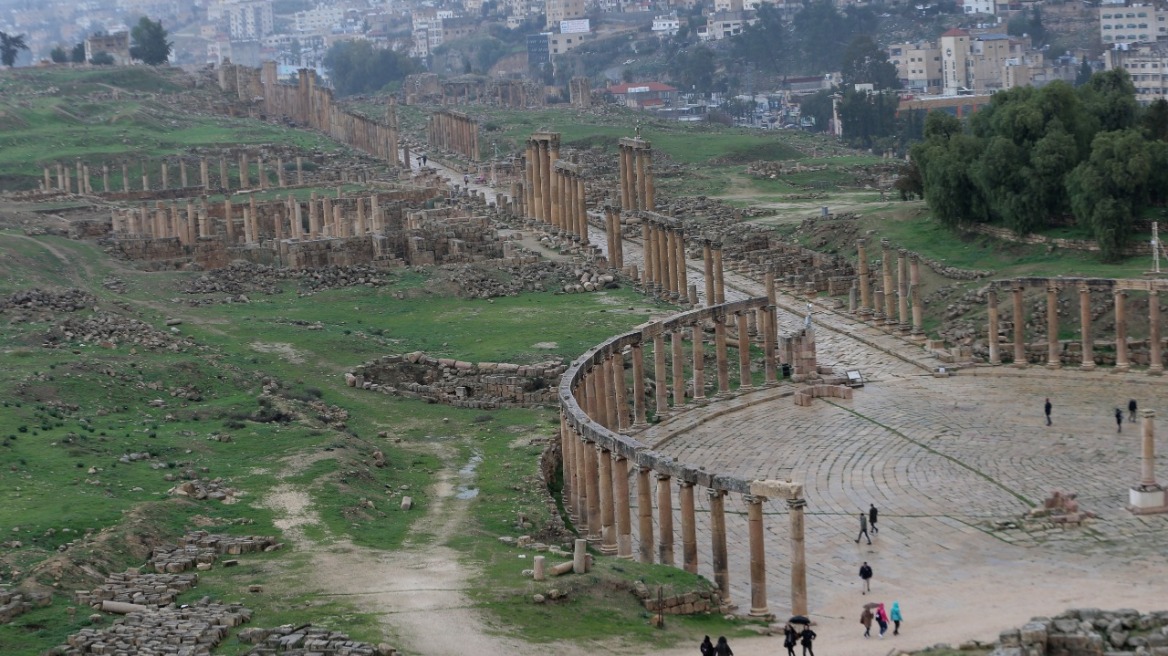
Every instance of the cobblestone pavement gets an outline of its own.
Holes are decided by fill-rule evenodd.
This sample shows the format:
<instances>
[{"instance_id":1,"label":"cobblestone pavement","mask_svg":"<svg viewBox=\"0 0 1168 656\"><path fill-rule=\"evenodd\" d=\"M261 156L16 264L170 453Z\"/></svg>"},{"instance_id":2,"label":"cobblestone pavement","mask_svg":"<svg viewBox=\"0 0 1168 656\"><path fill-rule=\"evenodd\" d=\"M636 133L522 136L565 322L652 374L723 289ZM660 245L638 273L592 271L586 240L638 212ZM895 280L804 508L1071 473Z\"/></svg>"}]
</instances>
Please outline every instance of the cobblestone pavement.
<instances>
[{"instance_id":1,"label":"cobblestone pavement","mask_svg":"<svg viewBox=\"0 0 1168 656\"><path fill-rule=\"evenodd\" d=\"M1146 583L1152 571L1164 575L1168 515L1136 517L1124 510L1129 486L1139 480L1140 426L1127 424L1117 435L1113 411L1135 397L1142 407L1168 413L1166 388L1142 374L1095 374L998 369L943 379L924 377L892 379L857 390L853 401L817 400L812 407L797 407L781 387L734 398L740 409L703 422L701 410L684 412L638 436L683 462L748 478L791 479L805 483L808 586L813 614L859 599L857 571L862 560L870 561L886 591L920 609L931 606L939 589L947 602L977 604L978 600L962 600L960 590L972 580L996 581L1004 594L1016 580L1030 586L1062 581L1049 598L1065 593L1068 580ZM765 504L768 586L772 611L785 612L789 608L788 521L785 503L771 499ZM1077 493L1082 506L1100 516L1085 527L1063 529L1037 524L1025 529L995 530L995 520L1016 520L1055 489ZM727 503L733 594L739 604L749 601L748 539L744 502L732 497ZM873 546L856 543L860 514L873 502L881 511ZM699 551L703 574L710 576L706 499L699 494ZM1147 611L1154 605L1152 592L1134 588L1130 605ZM1046 428L1042 408L1044 397L1052 398L1054 425ZM1158 457L1161 476L1168 475L1163 449Z\"/></svg>"}]
</instances>

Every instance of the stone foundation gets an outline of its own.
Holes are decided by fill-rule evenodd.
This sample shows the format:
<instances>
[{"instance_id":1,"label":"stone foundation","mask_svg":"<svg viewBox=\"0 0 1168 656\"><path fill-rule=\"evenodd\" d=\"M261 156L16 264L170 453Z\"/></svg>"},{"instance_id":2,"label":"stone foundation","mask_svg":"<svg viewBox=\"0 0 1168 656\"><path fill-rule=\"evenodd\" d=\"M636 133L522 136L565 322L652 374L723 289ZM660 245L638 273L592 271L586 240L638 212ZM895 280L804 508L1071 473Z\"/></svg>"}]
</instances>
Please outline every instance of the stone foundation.
<instances>
[{"instance_id":1,"label":"stone foundation","mask_svg":"<svg viewBox=\"0 0 1168 656\"><path fill-rule=\"evenodd\" d=\"M530 365L485 362L475 363L428 356L420 352L407 354L386 356L359 366L346 376L347 383L351 386L409 398L415 398L460 407L490 409L504 407L528 407L556 403L556 388L560 376L568 368L557 360Z\"/></svg>"}]
</instances>

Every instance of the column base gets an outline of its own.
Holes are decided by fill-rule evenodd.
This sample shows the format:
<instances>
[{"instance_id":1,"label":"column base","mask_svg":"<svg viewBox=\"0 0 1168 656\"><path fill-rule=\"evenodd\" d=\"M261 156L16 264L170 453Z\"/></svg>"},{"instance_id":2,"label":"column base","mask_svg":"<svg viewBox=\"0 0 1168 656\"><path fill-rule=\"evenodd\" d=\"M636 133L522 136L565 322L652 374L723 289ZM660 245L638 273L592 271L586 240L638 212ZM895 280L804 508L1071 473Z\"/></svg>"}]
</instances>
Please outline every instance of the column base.
<instances>
[{"instance_id":1,"label":"column base","mask_svg":"<svg viewBox=\"0 0 1168 656\"><path fill-rule=\"evenodd\" d=\"M1028 362L1013 362L1010 366L1014 368L1018 368L1021 369L1030 367Z\"/></svg>"},{"instance_id":2,"label":"column base","mask_svg":"<svg viewBox=\"0 0 1168 656\"><path fill-rule=\"evenodd\" d=\"M1129 503L1127 507L1130 512L1137 514L1151 514L1168 512L1168 506L1166 502L1165 490L1159 485L1146 487L1137 485L1129 490Z\"/></svg>"},{"instance_id":3,"label":"column base","mask_svg":"<svg viewBox=\"0 0 1168 656\"><path fill-rule=\"evenodd\" d=\"M909 339L915 342L923 342L927 341L927 336L923 331L915 330L909 334Z\"/></svg>"},{"instance_id":4,"label":"column base","mask_svg":"<svg viewBox=\"0 0 1168 656\"><path fill-rule=\"evenodd\" d=\"M1117 363L1114 367L1114 372L1125 372L1129 371L1131 366L1130 363Z\"/></svg>"},{"instance_id":5,"label":"column base","mask_svg":"<svg viewBox=\"0 0 1168 656\"><path fill-rule=\"evenodd\" d=\"M756 608L752 607L749 612L749 616L754 617L765 617L771 615L768 606L764 606L760 608Z\"/></svg>"},{"instance_id":6,"label":"column base","mask_svg":"<svg viewBox=\"0 0 1168 656\"><path fill-rule=\"evenodd\" d=\"M1164 367L1161 363L1160 365L1150 365L1146 373L1149 375L1155 375L1153 376L1163 375L1164 371Z\"/></svg>"},{"instance_id":7,"label":"column base","mask_svg":"<svg viewBox=\"0 0 1168 656\"><path fill-rule=\"evenodd\" d=\"M618 550L616 545L603 544L598 548L599 552L603 555L611 556L616 554Z\"/></svg>"},{"instance_id":8,"label":"column base","mask_svg":"<svg viewBox=\"0 0 1168 656\"><path fill-rule=\"evenodd\" d=\"M1093 370L1096 368L1096 364L1092 361L1090 362L1085 362L1080 365L1081 370Z\"/></svg>"},{"instance_id":9,"label":"column base","mask_svg":"<svg viewBox=\"0 0 1168 656\"><path fill-rule=\"evenodd\" d=\"M633 560L632 543L632 535L620 535L618 537L617 554L618 558Z\"/></svg>"},{"instance_id":10,"label":"column base","mask_svg":"<svg viewBox=\"0 0 1168 656\"><path fill-rule=\"evenodd\" d=\"M1002 366L1002 362L998 359L996 360L990 360L988 363L989 366L995 367Z\"/></svg>"},{"instance_id":11,"label":"column base","mask_svg":"<svg viewBox=\"0 0 1168 656\"><path fill-rule=\"evenodd\" d=\"M1061 363L1048 362L1044 365L1046 369L1055 370L1059 369L1062 367Z\"/></svg>"}]
</instances>

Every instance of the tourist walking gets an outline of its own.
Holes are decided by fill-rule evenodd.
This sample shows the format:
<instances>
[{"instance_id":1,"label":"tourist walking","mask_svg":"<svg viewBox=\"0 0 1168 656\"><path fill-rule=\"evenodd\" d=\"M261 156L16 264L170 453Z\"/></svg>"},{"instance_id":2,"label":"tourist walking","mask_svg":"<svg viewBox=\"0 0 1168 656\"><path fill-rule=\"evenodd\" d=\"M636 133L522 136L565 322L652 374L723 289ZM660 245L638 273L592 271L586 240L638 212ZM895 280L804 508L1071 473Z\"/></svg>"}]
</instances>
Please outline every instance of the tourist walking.
<instances>
[{"instance_id":1,"label":"tourist walking","mask_svg":"<svg viewBox=\"0 0 1168 656\"><path fill-rule=\"evenodd\" d=\"M794 648L798 641L798 632L791 623L787 623L784 629L784 646L787 651L787 656L795 656Z\"/></svg>"},{"instance_id":2,"label":"tourist walking","mask_svg":"<svg viewBox=\"0 0 1168 656\"><path fill-rule=\"evenodd\" d=\"M802 656L814 656L812 644L817 635L808 626L805 627L800 635L800 643L802 646Z\"/></svg>"},{"instance_id":3,"label":"tourist walking","mask_svg":"<svg viewBox=\"0 0 1168 656\"><path fill-rule=\"evenodd\" d=\"M877 608L875 614L880 630L879 636L882 640L887 630L888 626L888 617L883 603L880 603Z\"/></svg>"},{"instance_id":4,"label":"tourist walking","mask_svg":"<svg viewBox=\"0 0 1168 656\"><path fill-rule=\"evenodd\" d=\"M877 521L878 517L878 511L874 504L870 504L869 517L868 517L871 530L872 533L878 533Z\"/></svg>"},{"instance_id":5,"label":"tourist walking","mask_svg":"<svg viewBox=\"0 0 1168 656\"><path fill-rule=\"evenodd\" d=\"M859 515L860 525L860 533L854 542L859 543L861 537L866 538L869 545L872 544L871 539L868 533L868 519L865 513L861 512Z\"/></svg>"},{"instance_id":6,"label":"tourist walking","mask_svg":"<svg viewBox=\"0 0 1168 656\"><path fill-rule=\"evenodd\" d=\"M1115 410L1115 416L1117 427L1117 433L1121 433L1122 427L1123 417L1123 413L1121 409L1117 407Z\"/></svg>"},{"instance_id":7,"label":"tourist walking","mask_svg":"<svg viewBox=\"0 0 1168 656\"><path fill-rule=\"evenodd\" d=\"M1133 423L1136 421L1137 407L1137 402L1135 399L1131 399L1128 404L1129 416L1129 422Z\"/></svg>"},{"instance_id":8,"label":"tourist walking","mask_svg":"<svg viewBox=\"0 0 1168 656\"><path fill-rule=\"evenodd\" d=\"M733 656L733 652L724 636L719 636L714 652L715 656Z\"/></svg>"},{"instance_id":9,"label":"tourist walking","mask_svg":"<svg viewBox=\"0 0 1168 656\"><path fill-rule=\"evenodd\" d=\"M864 626L865 630L863 637L868 638L870 637L870 631L874 616L870 608L865 604L860 619L860 623Z\"/></svg>"},{"instance_id":10,"label":"tourist walking","mask_svg":"<svg viewBox=\"0 0 1168 656\"><path fill-rule=\"evenodd\" d=\"M714 646L711 641L710 636L706 635L703 641L700 645L700 650L701 656L714 656Z\"/></svg>"},{"instance_id":11,"label":"tourist walking","mask_svg":"<svg viewBox=\"0 0 1168 656\"><path fill-rule=\"evenodd\" d=\"M1046 419L1046 425L1048 426L1052 425L1051 418L1052 404L1049 398L1046 398L1044 406L1045 415Z\"/></svg>"},{"instance_id":12,"label":"tourist walking","mask_svg":"<svg viewBox=\"0 0 1168 656\"><path fill-rule=\"evenodd\" d=\"M894 627L893 635L899 635L899 628L902 621L902 616L898 601L894 601L891 608L890 619L892 620Z\"/></svg>"},{"instance_id":13,"label":"tourist walking","mask_svg":"<svg viewBox=\"0 0 1168 656\"><path fill-rule=\"evenodd\" d=\"M862 565L859 571L859 575L862 580L862 594L865 594L870 591L870 580L873 576L873 570L865 560Z\"/></svg>"}]
</instances>

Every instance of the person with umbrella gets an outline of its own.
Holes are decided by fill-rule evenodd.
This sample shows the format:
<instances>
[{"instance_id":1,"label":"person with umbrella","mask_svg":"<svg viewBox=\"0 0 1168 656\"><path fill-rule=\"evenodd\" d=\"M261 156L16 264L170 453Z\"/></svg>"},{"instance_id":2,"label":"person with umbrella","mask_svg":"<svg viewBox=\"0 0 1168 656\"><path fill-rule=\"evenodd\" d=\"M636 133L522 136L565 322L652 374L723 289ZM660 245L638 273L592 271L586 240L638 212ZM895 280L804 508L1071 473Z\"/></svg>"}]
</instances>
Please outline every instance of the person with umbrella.
<instances>
[{"instance_id":1,"label":"person with umbrella","mask_svg":"<svg viewBox=\"0 0 1168 656\"><path fill-rule=\"evenodd\" d=\"M800 635L800 641L802 648L802 656L814 656L812 645L814 640L817 636L815 632L811 630L809 625L803 629Z\"/></svg>"},{"instance_id":2,"label":"person with umbrella","mask_svg":"<svg viewBox=\"0 0 1168 656\"><path fill-rule=\"evenodd\" d=\"M860 623L866 628L863 637L868 638L870 637L870 631L874 616L872 612L872 607L879 605L877 603L864 604L860 619Z\"/></svg>"},{"instance_id":3,"label":"person with umbrella","mask_svg":"<svg viewBox=\"0 0 1168 656\"><path fill-rule=\"evenodd\" d=\"M875 611L876 619L880 628L879 638L883 638L888 628L888 617L883 603L879 603Z\"/></svg>"},{"instance_id":4,"label":"person with umbrella","mask_svg":"<svg viewBox=\"0 0 1168 656\"><path fill-rule=\"evenodd\" d=\"M798 632L794 627L792 623L788 622L784 628L784 647L786 648L788 656L795 656L794 648L798 641Z\"/></svg>"}]
</instances>

